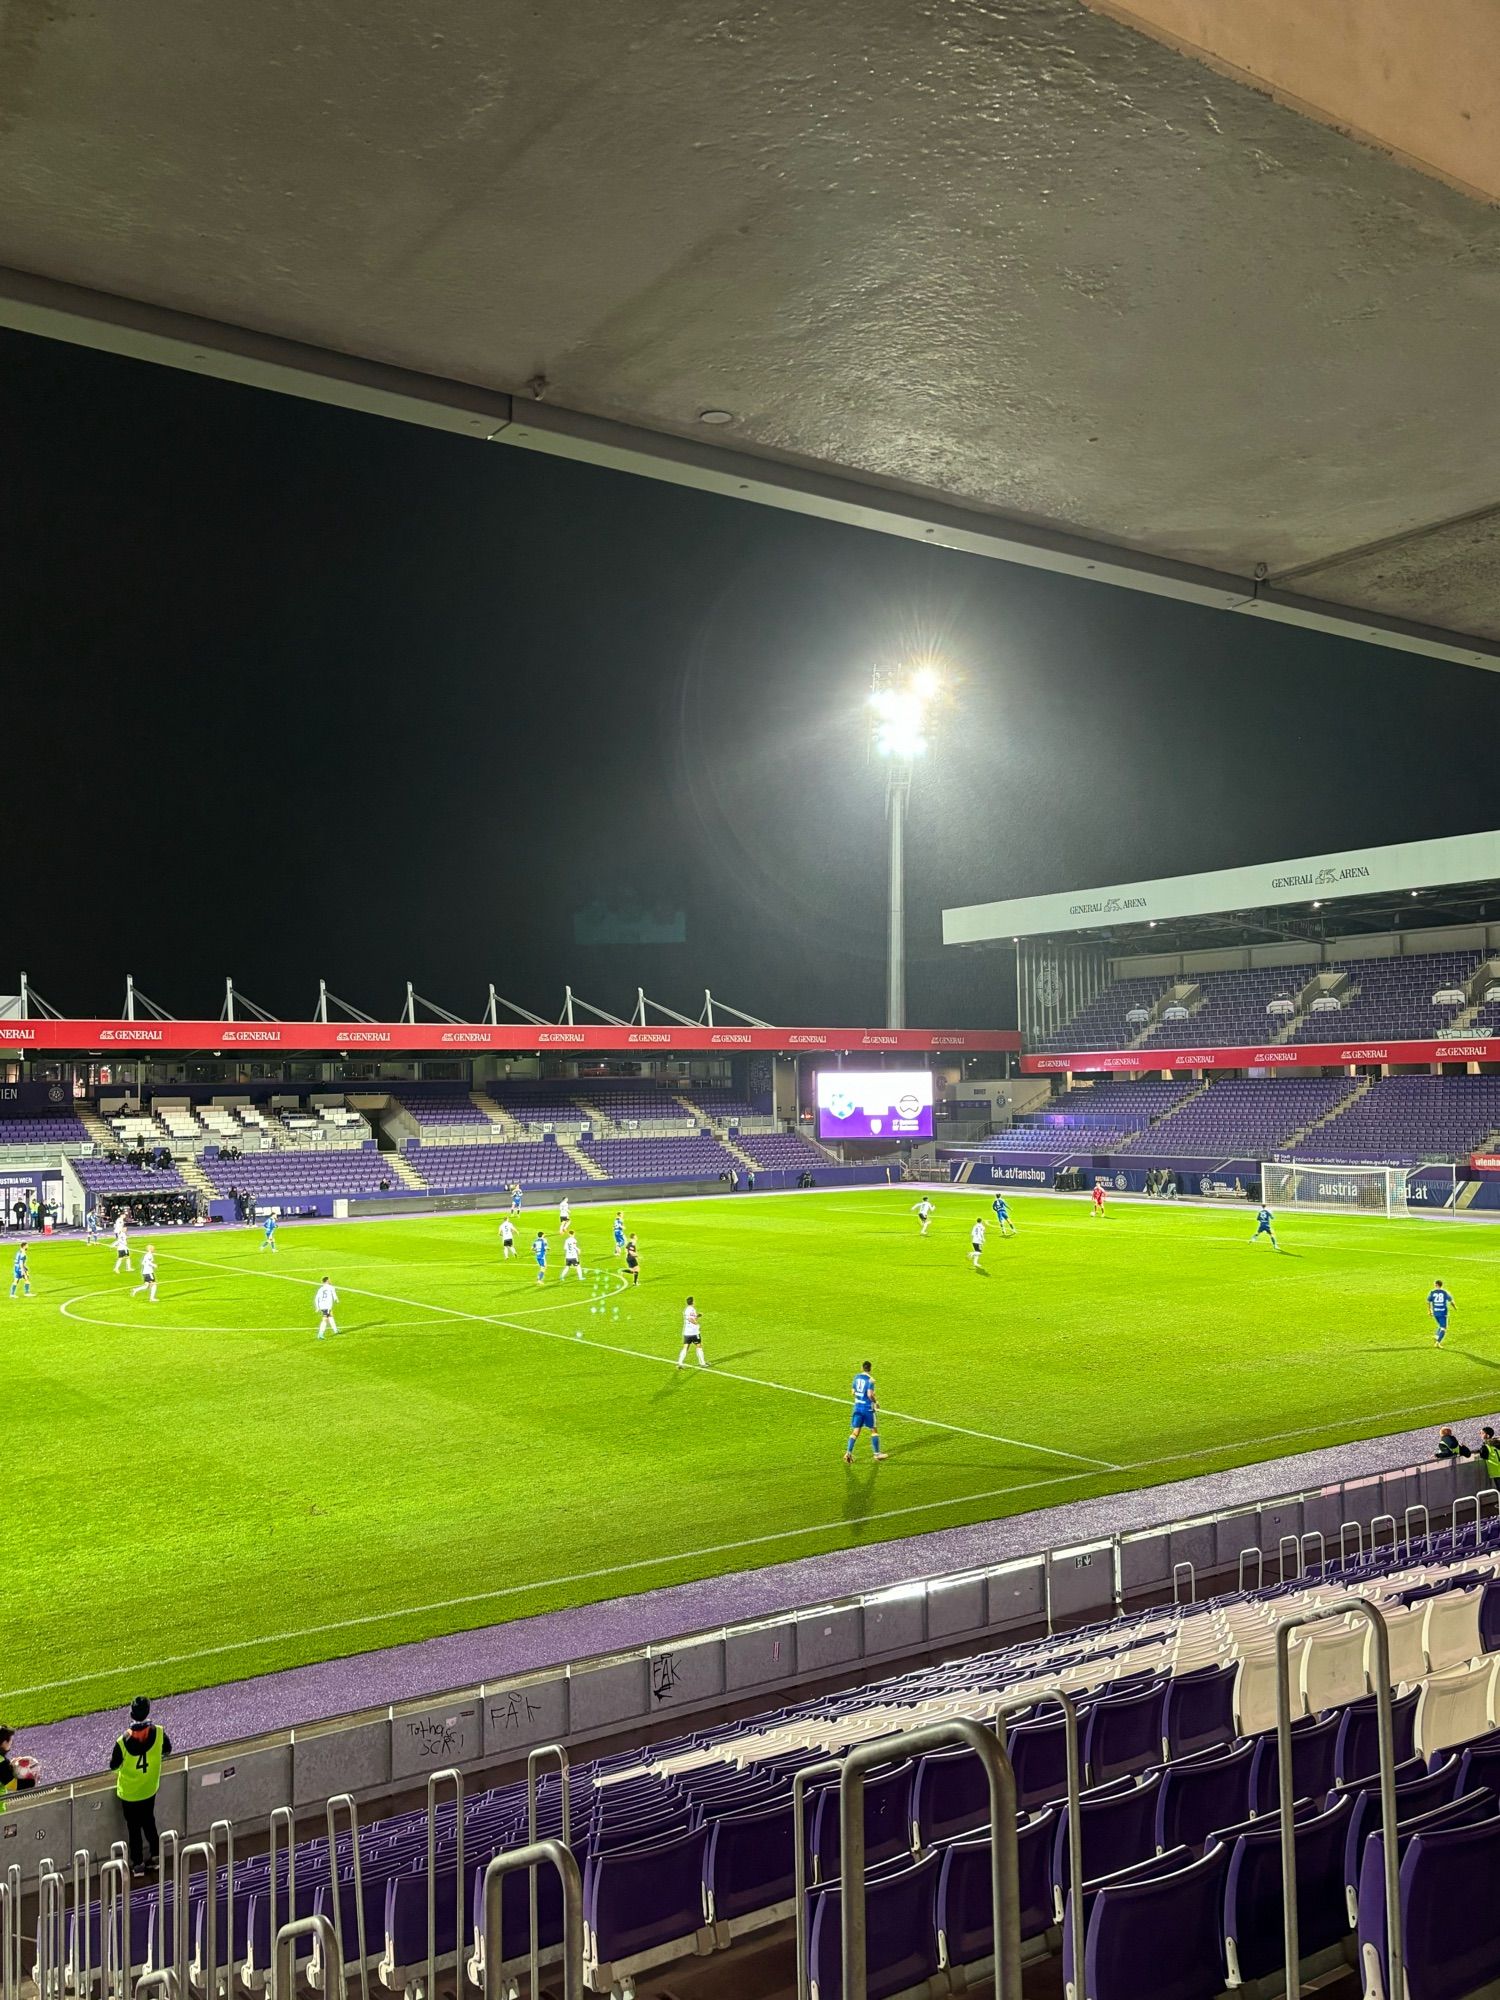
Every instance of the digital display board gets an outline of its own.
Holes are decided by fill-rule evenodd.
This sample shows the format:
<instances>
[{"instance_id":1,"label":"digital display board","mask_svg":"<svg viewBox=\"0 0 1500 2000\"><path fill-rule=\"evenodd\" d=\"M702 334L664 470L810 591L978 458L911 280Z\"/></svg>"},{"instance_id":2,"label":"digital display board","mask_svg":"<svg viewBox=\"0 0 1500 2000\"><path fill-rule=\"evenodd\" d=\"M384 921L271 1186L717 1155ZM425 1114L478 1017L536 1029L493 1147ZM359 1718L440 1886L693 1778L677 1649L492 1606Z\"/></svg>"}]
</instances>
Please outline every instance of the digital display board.
<instances>
[{"instance_id":1,"label":"digital display board","mask_svg":"<svg viewBox=\"0 0 1500 2000\"><path fill-rule=\"evenodd\" d=\"M858 1070L818 1071L816 1078L819 1139L833 1142L856 1139L930 1139L933 1135L933 1079L930 1071Z\"/></svg>"}]
</instances>

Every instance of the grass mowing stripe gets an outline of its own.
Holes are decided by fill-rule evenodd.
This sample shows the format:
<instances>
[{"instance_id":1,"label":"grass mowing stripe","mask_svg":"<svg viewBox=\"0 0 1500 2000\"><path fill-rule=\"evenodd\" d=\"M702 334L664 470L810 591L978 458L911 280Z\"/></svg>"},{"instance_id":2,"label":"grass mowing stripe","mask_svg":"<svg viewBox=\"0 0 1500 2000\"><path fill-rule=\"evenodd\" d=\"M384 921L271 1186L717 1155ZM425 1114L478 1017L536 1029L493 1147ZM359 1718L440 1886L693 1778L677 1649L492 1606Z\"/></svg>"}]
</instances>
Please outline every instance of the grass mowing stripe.
<instances>
[{"instance_id":1,"label":"grass mowing stripe","mask_svg":"<svg viewBox=\"0 0 1500 2000\"><path fill-rule=\"evenodd\" d=\"M421 1302L352 1285L340 1293L438 1313L453 1317L533 1333L543 1337L606 1352L656 1365L675 1368L680 1365L673 1358L579 1335L573 1336L531 1326L514 1317L480 1313L435 1302ZM1112 1470L1123 1469L1112 1461L880 1406L885 1416L957 1434ZM851 1398L751 1376L711 1365L703 1371L707 1376L847 1407ZM317 1281L283 1272L224 1265L174 1252L168 1254L176 1261L201 1264L217 1270L232 1270L239 1275L271 1278L316 1289ZM527 1309L537 1312L567 1310L562 1304ZM615 1273L620 1291L626 1289L623 1274Z\"/></svg>"}]
</instances>

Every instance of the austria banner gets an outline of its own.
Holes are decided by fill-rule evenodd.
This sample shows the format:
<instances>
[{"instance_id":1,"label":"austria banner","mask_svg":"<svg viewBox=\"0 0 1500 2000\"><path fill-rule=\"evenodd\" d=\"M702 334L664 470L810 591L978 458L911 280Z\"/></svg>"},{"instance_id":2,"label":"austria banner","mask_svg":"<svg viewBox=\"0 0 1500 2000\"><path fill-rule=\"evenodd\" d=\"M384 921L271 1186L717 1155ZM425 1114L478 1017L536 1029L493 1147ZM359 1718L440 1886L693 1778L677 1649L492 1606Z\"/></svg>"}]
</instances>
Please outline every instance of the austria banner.
<instances>
[{"instance_id":1,"label":"austria banner","mask_svg":"<svg viewBox=\"0 0 1500 2000\"><path fill-rule=\"evenodd\" d=\"M0 1054L149 1056L185 1052L248 1056L270 1051L337 1056L348 1053L458 1055L477 1053L634 1056L732 1052L939 1055L1016 1052L1021 1038L1013 1031L829 1028L822 1029L590 1024L586 1026L430 1022L402 1023L64 1020L0 1020Z\"/></svg>"},{"instance_id":2,"label":"austria banner","mask_svg":"<svg viewBox=\"0 0 1500 2000\"><path fill-rule=\"evenodd\" d=\"M1147 1047L1124 1050L1024 1055L1021 1060L1022 1073L1097 1072L1140 1073L1167 1070L1317 1068L1354 1065L1423 1064L1438 1062L1500 1061L1500 1039L1479 1038L1447 1040L1403 1041L1196 1048Z\"/></svg>"}]
</instances>

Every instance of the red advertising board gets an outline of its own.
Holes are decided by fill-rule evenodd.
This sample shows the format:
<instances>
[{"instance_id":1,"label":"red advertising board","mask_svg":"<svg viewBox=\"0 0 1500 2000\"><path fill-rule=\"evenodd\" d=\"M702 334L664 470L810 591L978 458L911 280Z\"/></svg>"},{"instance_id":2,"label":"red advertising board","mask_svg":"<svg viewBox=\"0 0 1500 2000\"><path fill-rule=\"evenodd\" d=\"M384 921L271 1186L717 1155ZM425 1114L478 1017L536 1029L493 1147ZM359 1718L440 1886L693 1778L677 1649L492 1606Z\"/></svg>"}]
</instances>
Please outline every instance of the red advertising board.
<instances>
[{"instance_id":1,"label":"red advertising board","mask_svg":"<svg viewBox=\"0 0 1500 2000\"><path fill-rule=\"evenodd\" d=\"M1124 1050L1033 1054L1021 1057L1022 1073L1085 1072L1138 1073L1163 1070L1332 1067L1348 1065L1425 1064L1436 1062L1500 1061L1500 1040L1480 1037L1446 1040L1271 1045L1207 1048L1154 1046Z\"/></svg>"},{"instance_id":2,"label":"red advertising board","mask_svg":"<svg viewBox=\"0 0 1500 2000\"><path fill-rule=\"evenodd\" d=\"M1014 1031L830 1028L758 1028L745 1026L567 1025L412 1023L119 1020L37 1019L0 1021L0 1053L30 1055L62 1054L161 1055L186 1052L245 1056L278 1051L294 1054L464 1054L651 1055L718 1053L896 1053L935 1056L1017 1051L1021 1040Z\"/></svg>"},{"instance_id":3,"label":"red advertising board","mask_svg":"<svg viewBox=\"0 0 1500 2000\"><path fill-rule=\"evenodd\" d=\"M1484 1153L1471 1156L1470 1165L1473 1171L1491 1173L1500 1172L1500 1154Z\"/></svg>"}]
</instances>

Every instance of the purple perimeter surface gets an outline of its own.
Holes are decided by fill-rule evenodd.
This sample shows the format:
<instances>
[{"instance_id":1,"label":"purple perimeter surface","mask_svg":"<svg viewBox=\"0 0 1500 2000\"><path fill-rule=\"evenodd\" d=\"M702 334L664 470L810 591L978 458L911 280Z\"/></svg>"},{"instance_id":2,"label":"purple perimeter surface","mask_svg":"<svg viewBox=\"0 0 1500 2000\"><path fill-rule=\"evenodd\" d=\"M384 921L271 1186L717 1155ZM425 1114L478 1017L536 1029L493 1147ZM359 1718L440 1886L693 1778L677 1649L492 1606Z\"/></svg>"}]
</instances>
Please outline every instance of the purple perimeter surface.
<instances>
[{"instance_id":1,"label":"purple perimeter surface","mask_svg":"<svg viewBox=\"0 0 1500 2000\"><path fill-rule=\"evenodd\" d=\"M287 1670L164 1698L152 1710L180 1752L199 1752L266 1732L311 1724L640 1647L928 1577L997 1563L1089 1539L1131 1532L1432 1460L1436 1424L1188 1479L731 1574ZM120 1712L107 1710L26 1730L24 1751L40 1759L50 1783L99 1773L121 1724ZM1464 1420L1466 1431L1486 1420L1500 1427L1500 1415Z\"/></svg>"}]
</instances>

